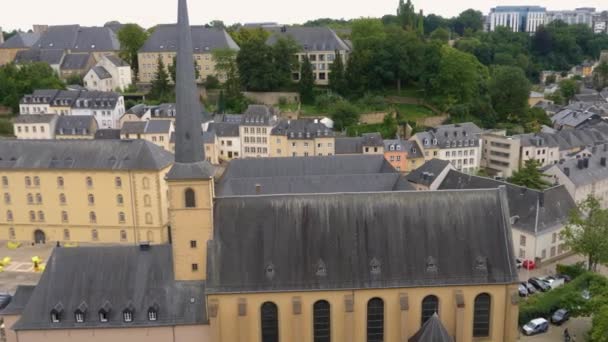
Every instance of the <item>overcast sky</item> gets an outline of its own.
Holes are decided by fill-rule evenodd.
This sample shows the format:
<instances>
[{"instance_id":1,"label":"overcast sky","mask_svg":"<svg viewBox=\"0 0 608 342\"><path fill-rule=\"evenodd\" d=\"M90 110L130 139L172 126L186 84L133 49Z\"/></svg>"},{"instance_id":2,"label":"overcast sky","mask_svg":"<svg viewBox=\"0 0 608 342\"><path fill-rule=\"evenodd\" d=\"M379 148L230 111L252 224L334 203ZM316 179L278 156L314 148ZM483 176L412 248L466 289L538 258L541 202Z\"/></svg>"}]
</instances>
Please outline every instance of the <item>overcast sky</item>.
<instances>
[{"instance_id":1,"label":"overcast sky","mask_svg":"<svg viewBox=\"0 0 608 342\"><path fill-rule=\"evenodd\" d=\"M135 22L147 28L156 24L176 22L177 0L0 0L0 25L5 31L20 28L26 30L31 28L32 24L79 24L87 26L101 25L108 21ZM223 20L227 24L238 22L257 22L302 23L308 20L322 17L341 18L347 19L371 16L376 17L395 12L399 0L220 0L189 0L191 24L203 24L215 19ZM425 14L432 13L448 16L453 16L471 7L487 13L490 7L498 5L527 4L544 6L551 10L560 9L570 9L574 7L595 7L599 10L608 10L608 0L567 1L563 0L522 0L516 3L511 2L486 0L452 1L442 0L414 0L417 11L422 7Z\"/></svg>"}]
</instances>

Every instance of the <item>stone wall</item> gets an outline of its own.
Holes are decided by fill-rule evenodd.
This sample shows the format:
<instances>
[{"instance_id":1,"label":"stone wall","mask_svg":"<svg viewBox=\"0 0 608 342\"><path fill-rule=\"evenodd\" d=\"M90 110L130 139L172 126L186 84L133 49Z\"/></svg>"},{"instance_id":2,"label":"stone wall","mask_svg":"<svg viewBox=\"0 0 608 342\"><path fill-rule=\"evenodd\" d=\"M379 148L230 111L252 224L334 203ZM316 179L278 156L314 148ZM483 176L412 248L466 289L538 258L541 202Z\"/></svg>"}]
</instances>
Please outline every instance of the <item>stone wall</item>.
<instances>
[{"instance_id":1,"label":"stone wall","mask_svg":"<svg viewBox=\"0 0 608 342\"><path fill-rule=\"evenodd\" d=\"M287 103L299 103L299 94L295 92L244 92L244 96L254 102L258 104L262 104L272 106L277 106L283 97Z\"/></svg>"}]
</instances>

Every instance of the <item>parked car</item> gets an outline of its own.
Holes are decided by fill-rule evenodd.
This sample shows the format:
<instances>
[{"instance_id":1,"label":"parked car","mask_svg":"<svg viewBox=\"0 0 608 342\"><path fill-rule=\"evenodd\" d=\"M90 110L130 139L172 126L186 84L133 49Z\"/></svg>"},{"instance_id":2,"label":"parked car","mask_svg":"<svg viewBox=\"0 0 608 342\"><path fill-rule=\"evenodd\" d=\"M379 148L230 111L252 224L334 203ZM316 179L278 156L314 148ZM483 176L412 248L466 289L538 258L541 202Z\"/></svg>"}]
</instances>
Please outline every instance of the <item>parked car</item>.
<instances>
[{"instance_id":1,"label":"parked car","mask_svg":"<svg viewBox=\"0 0 608 342\"><path fill-rule=\"evenodd\" d=\"M549 325L548 321L546 319L542 318L537 318L532 320L521 328L524 334L528 336L543 333L548 331Z\"/></svg>"},{"instance_id":2,"label":"parked car","mask_svg":"<svg viewBox=\"0 0 608 342\"><path fill-rule=\"evenodd\" d=\"M569 320L570 316L569 315L569 311L565 309L557 309L551 317L551 323L552 323L556 325L560 325Z\"/></svg>"},{"instance_id":3,"label":"parked car","mask_svg":"<svg viewBox=\"0 0 608 342\"><path fill-rule=\"evenodd\" d=\"M534 261L532 260L524 260L522 264L522 266L524 269L531 270L535 269L536 266Z\"/></svg>"},{"instance_id":4,"label":"parked car","mask_svg":"<svg viewBox=\"0 0 608 342\"><path fill-rule=\"evenodd\" d=\"M518 269L522 268L523 262L523 260L518 258L516 260L516 266Z\"/></svg>"},{"instance_id":5,"label":"parked car","mask_svg":"<svg viewBox=\"0 0 608 342\"><path fill-rule=\"evenodd\" d=\"M532 284L535 288L543 292L547 292L547 291L551 290L551 287L545 282L536 277L535 277L528 279L528 282Z\"/></svg>"},{"instance_id":6,"label":"parked car","mask_svg":"<svg viewBox=\"0 0 608 342\"><path fill-rule=\"evenodd\" d=\"M531 284L527 282L520 283L527 287L526 288L528 292L529 295L532 295L536 293L537 291L535 287Z\"/></svg>"},{"instance_id":7,"label":"parked car","mask_svg":"<svg viewBox=\"0 0 608 342\"><path fill-rule=\"evenodd\" d=\"M553 289L557 288L564 285L565 281L564 279L555 277L553 276L546 276L548 277L540 278L540 279L550 286Z\"/></svg>"},{"instance_id":8,"label":"parked car","mask_svg":"<svg viewBox=\"0 0 608 342\"><path fill-rule=\"evenodd\" d=\"M519 295L521 297L525 297L529 295L529 293L526 285L524 284L526 283L520 283L518 287Z\"/></svg>"},{"instance_id":9,"label":"parked car","mask_svg":"<svg viewBox=\"0 0 608 342\"><path fill-rule=\"evenodd\" d=\"M12 298L13 297L9 294L5 293L0 293L0 310L4 309L10 302Z\"/></svg>"},{"instance_id":10,"label":"parked car","mask_svg":"<svg viewBox=\"0 0 608 342\"><path fill-rule=\"evenodd\" d=\"M556 278L561 279L563 279L565 283L568 283L572 280L570 276L562 274L558 274L557 276L556 274Z\"/></svg>"}]
</instances>

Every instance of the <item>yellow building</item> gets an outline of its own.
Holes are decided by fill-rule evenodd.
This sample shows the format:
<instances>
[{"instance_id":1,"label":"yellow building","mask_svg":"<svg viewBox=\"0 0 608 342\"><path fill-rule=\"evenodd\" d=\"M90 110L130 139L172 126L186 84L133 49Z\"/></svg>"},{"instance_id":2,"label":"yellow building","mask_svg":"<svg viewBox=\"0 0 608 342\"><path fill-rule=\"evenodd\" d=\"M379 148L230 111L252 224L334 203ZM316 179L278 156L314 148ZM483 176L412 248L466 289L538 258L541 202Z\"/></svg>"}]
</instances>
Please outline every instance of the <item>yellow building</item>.
<instances>
[{"instance_id":1,"label":"yellow building","mask_svg":"<svg viewBox=\"0 0 608 342\"><path fill-rule=\"evenodd\" d=\"M0 171L3 211L0 215L0 240L10 240L41 243L52 242L137 243L144 241L163 243L168 241L167 185L164 181L164 175L172 163L172 155L145 141L103 141L81 140L31 141L0 140Z\"/></svg>"},{"instance_id":2,"label":"yellow building","mask_svg":"<svg viewBox=\"0 0 608 342\"><path fill-rule=\"evenodd\" d=\"M298 120L286 120L279 122L277 126L272 129L270 138L269 157L291 157L314 156L330 156L335 154L335 135L332 130L317 120L304 119Z\"/></svg>"},{"instance_id":3,"label":"yellow building","mask_svg":"<svg viewBox=\"0 0 608 342\"><path fill-rule=\"evenodd\" d=\"M150 142L162 148L167 151L171 151L170 142L171 136L174 131L174 125L172 120L148 120L146 121L136 121L124 122L121 129L121 139L142 139Z\"/></svg>"},{"instance_id":4,"label":"yellow building","mask_svg":"<svg viewBox=\"0 0 608 342\"><path fill-rule=\"evenodd\" d=\"M36 33L30 33L18 32L12 37L0 45L0 66L13 62L18 52L30 49L38 40L40 38L40 34Z\"/></svg>"},{"instance_id":5,"label":"yellow building","mask_svg":"<svg viewBox=\"0 0 608 342\"><path fill-rule=\"evenodd\" d=\"M277 122L277 116L270 107L262 105L250 105L242 117L239 128L239 133L242 151L241 156L244 158L253 158L266 157L270 156L270 143L271 133Z\"/></svg>"}]
</instances>

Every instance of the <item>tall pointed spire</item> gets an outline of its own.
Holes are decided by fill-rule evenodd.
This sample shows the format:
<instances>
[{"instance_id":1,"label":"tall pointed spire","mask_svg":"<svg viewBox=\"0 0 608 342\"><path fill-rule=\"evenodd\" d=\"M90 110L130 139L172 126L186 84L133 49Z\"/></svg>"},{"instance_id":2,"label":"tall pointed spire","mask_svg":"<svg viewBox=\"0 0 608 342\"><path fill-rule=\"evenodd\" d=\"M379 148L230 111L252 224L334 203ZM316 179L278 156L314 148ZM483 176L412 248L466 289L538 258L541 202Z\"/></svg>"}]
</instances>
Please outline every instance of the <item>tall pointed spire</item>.
<instances>
[{"instance_id":1,"label":"tall pointed spire","mask_svg":"<svg viewBox=\"0 0 608 342\"><path fill-rule=\"evenodd\" d=\"M176 106L175 151L175 162L180 163L195 163L205 160L201 130L202 118L201 120L202 107L199 98L195 77L192 36L188 14L187 0L178 0L178 22L177 27L178 41L176 61L176 98L177 102Z\"/></svg>"}]
</instances>

